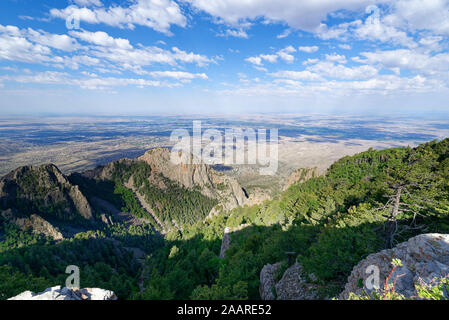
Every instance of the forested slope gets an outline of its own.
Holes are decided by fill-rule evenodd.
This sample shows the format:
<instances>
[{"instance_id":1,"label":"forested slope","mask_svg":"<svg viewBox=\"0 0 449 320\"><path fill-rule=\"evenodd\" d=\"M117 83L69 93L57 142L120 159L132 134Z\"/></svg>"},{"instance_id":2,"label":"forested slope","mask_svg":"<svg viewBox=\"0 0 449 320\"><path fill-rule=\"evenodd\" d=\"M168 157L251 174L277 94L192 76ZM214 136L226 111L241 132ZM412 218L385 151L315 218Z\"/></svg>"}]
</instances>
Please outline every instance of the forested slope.
<instances>
[{"instance_id":1,"label":"forested slope","mask_svg":"<svg viewBox=\"0 0 449 320\"><path fill-rule=\"evenodd\" d=\"M138 298L216 299L245 298L259 299L259 274L265 264L283 261L285 269L297 259L308 273L314 273L321 297L332 297L339 293L354 265L369 254L394 245L417 234L430 232L449 233L449 138L440 142L434 141L415 148L401 148L378 151L370 150L351 157L346 157L333 164L325 176L310 179L306 182L294 185L284 192L280 198L258 206L239 208L197 224L181 232L173 232L167 235L165 248L158 249L149 261L154 273L147 283L147 291ZM231 244L223 260L218 258L224 227L239 227L240 231L233 232Z\"/></svg>"},{"instance_id":2,"label":"forested slope","mask_svg":"<svg viewBox=\"0 0 449 320\"><path fill-rule=\"evenodd\" d=\"M189 188L160 174L148 161L122 160L90 173L74 174L64 180L64 188L54 184L43 184L51 187L53 197L33 197L34 185L39 181L26 182L27 190L7 177L7 191L2 195L0 221L0 300L26 290L38 291L57 284L63 284L65 267L70 264L80 265L82 285L114 290L121 299L259 299L259 276L264 265L281 262L283 271L296 261L300 262L307 275L315 275L316 279L310 279L318 289L319 296L323 298L336 296L341 291L352 268L369 254L390 247L415 235L428 232L449 233L449 138L442 141L433 141L414 148L400 148L377 151L369 150L351 157L346 157L333 164L325 175L292 185L277 198L259 205L239 207L205 218L208 212L219 200L207 196L194 187ZM26 217L34 213L41 214L64 234L64 240L56 240L20 227L7 218L11 213ZM79 215L68 190L75 187L88 201L92 217ZM10 208L19 187L30 192L24 199L34 199L31 206ZM223 233L226 227L230 228L231 241L223 259L219 258ZM55 209L46 216L45 211L53 199L61 199ZM147 258L145 262L133 255L135 249L141 250ZM137 192L151 208L152 213L141 206ZM164 224L165 230L163 238L157 231L159 224ZM63 200L71 211L66 211Z\"/></svg>"}]
</instances>

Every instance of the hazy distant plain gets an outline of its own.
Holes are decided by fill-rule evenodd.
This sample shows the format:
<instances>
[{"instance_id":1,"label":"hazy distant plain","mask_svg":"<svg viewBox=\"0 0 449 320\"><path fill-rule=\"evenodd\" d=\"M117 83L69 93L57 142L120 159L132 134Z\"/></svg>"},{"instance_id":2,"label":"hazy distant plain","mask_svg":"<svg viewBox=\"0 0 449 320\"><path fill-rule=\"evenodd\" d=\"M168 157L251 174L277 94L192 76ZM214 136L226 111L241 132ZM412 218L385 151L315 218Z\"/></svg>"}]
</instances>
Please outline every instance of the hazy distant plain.
<instances>
[{"instance_id":1,"label":"hazy distant plain","mask_svg":"<svg viewBox=\"0 0 449 320\"><path fill-rule=\"evenodd\" d=\"M412 146L434 139L449 137L449 118L439 117L406 117L402 116L376 117L313 115L284 114L280 115L201 116L158 116L136 117L117 116L111 117L54 117L0 118L0 176L20 166L53 163L66 173L86 170L125 157L135 157L154 147L171 145L169 138L172 130L181 128L192 130L192 120L201 120L204 128L224 129L229 128L278 129L280 138L279 145L279 168L277 177L260 177L253 166L236 166L227 173L238 177L241 183L247 187L280 183L293 169L301 167L318 167L322 172L335 161L346 155L351 155L371 148L380 149L398 146Z\"/></svg>"}]
</instances>

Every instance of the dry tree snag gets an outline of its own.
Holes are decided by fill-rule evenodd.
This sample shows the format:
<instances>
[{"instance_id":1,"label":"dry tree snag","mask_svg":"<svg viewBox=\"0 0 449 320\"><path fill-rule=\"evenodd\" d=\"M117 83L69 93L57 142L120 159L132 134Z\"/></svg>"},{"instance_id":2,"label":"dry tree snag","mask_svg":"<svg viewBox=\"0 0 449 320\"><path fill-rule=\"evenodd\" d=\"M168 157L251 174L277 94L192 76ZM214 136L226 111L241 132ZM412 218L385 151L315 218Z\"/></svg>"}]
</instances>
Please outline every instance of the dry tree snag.
<instances>
[{"instance_id":1,"label":"dry tree snag","mask_svg":"<svg viewBox=\"0 0 449 320\"><path fill-rule=\"evenodd\" d=\"M393 247L394 238L398 231L398 226L397 217L400 212L400 208L401 202L400 204L403 187L404 186L399 186L396 190L396 194L392 197L394 197L393 201L393 206L390 217L389 218L387 222L387 245L389 248Z\"/></svg>"}]
</instances>

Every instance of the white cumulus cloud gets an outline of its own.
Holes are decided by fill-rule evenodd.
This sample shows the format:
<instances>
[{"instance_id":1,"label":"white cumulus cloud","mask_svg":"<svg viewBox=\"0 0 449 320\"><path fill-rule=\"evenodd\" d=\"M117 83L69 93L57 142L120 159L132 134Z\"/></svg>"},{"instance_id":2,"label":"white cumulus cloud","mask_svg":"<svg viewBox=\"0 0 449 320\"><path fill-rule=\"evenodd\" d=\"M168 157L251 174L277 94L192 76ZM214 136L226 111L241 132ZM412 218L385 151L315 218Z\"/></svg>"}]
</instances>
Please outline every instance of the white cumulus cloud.
<instances>
[{"instance_id":1,"label":"white cumulus cloud","mask_svg":"<svg viewBox=\"0 0 449 320\"><path fill-rule=\"evenodd\" d=\"M294 71L287 70L283 71L279 71L274 73L268 74L271 76L277 78L283 78L299 80L314 81L318 80L322 80L322 77L319 75L306 70L307 71Z\"/></svg>"},{"instance_id":2,"label":"white cumulus cloud","mask_svg":"<svg viewBox=\"0 0 449 320\"><path fill-rule=\"evenodd\" d=\"M73 1L76 5L83 6L102 6L102 4L100 0L73 0Z\"/></svg>"},{"instance_id":3,"label":"white cumulus cloud","mask_svg":"<svg viewBox=\"0 0 449 320\"><path fill-rule=\"evenodd\" d=\"M232 37L248 39L248 35L247 32L242 29L227 29L226 31L221 33L217 34L218 36L227 37Z\"/></svg>"},{"instance_id":4,"label":"white cumulus cloud","mask_svg":"<svg viewBox=\"0 0 449 320\"><path fill-rule=\"evenodd\" d=\"M75 37L87 42L95 44L101 46L109 47L113 47L126 50L127 49L132 49L129 40L125 39L118 38L114 38L110 36L106 33L101 31L95 32L81 31L83 32L77 31L71 31L70 34Z\"/></svg>"},{"instance_id":5,"label":"white cumulus cloud","mask_svg":"<svg viewBox=\"0 0 449 320\"><path fill-rule=\"evenodd\" d=\"M185 0L193 6L228 24L235 25L239 25L258 18L263 17L269 21L279 22L288 24L291 28L313 31L318 27L323 20L326 20L328 14L338 10L360 11L370 4L381 2L374 0L303 0L286 0L280 1L264 0Z\"/></svg>"},{"instance_id":6,"label":"white cumulus cloud","mask_svg":"<svg viewBox=\"0 0 449 320\"><path fill-rule=\"evenodd\" d=\"M256 66L262 66L264 61L271 63L275 63L279 60L278 59L282 60L287 63L292 63L295 59L293 55L291 54L297 51L293 46L288 46L272 54L261 54L257 56L250 57L245 59L245 61L249 62Z\"/></svg>"},{"instance_id":7,"label":"white cumulus cloud","mask_svg":"<svg viewBox=\"0 0 449 320\"><path fill-rule=\"evenodd\" d=\"M85 7L70 6L63 9L50 9L50 15L57 18L66 19L69 17L74 17L78 19L82 22L93 24L97 24L101 23L112 26L132 29L137 25L145 26L166 34L171 34L170 29L171 25L177 25L184 28L188 22L177 3L171 0L137 0L131 2L131 5L127 7L117 6L112 6L108 8L102 7L89 8Z\"/></svg>"},{"instance_id":8,"label":"white cumulus cloud","mask_svg":"<svg viewBox=\"0 0 449 320\"><path fill-rule=\"evenodd\" d=\"M319 47L317 46L301 46L297 48L299 49L298 50L302 52L311 53L313 53L319 50Z\"/></svg>"}]
</instances>

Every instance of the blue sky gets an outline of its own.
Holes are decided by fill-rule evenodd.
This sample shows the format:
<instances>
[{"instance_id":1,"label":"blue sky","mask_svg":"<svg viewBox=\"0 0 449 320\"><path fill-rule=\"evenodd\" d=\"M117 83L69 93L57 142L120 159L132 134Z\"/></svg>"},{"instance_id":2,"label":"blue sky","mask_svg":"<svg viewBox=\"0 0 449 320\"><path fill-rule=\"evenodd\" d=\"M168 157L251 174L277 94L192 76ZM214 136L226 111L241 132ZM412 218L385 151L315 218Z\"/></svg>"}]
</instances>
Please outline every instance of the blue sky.
<instances>
[{"instance_id":1,"label":"blue sky","mask_svg":"<svg viewBox=\"0 0 449 320\"><path fill-rule=\"evenodd\" d=\"M449 110L449 0L279 0L275 1L261 0L77 0L63 1L3 0L0 4L0 114L49 112L56 113L169 113L288 112L420 112Z\"/></svg>"}]
</instances>

